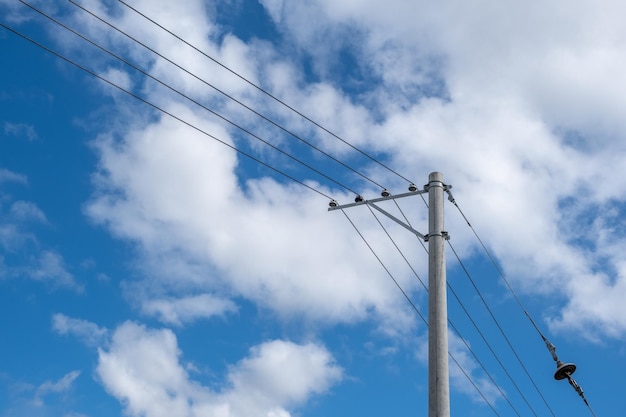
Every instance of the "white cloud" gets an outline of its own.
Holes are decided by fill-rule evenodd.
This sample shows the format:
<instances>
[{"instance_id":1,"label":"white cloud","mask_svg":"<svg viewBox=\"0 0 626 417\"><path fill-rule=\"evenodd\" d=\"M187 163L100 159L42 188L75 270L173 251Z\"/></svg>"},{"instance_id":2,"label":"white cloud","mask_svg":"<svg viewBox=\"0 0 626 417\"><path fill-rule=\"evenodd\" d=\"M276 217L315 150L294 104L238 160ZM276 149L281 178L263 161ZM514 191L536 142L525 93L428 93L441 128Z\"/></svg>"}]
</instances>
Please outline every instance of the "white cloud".
<instances>
[{"instance_id":1,"label":"white cloud","mask_svg":"<svg viewBox=\"0 0 626 417\"><path fill-rule=\"evenodd\" d=\"M228 379L231 385L217 392L190 379L188 373L180 363L180 353L174 334L168 330L152 330L128 321L114 331L109 350L100 350L97 373L108 392L123 402L129 415L150 417L161 416L179 417L209 415L224 417L241 417L253 415L271 415L290 416L289 408L303 404L313 395L324 393L341 378L342 372L334 363L329 353L321 346L314 344L299 345L284 341L271 341L253 348L249 357L230 367Z\"/></svg>"},{"instance_id":2,"label":"white cloud","mask_svg":"<svg viewBox=\"0 0 626 417\"><path fill-rule=\"evenodd\" d=\"M24 381L24 376L16 378L7 373L0 372L0 379L7 394L0 414L4 417L55 416L74 417L88 417L83 414L72 412L72 407L77 402L74 395L76 390L80 389L80 381L81 371L73 370L57 379L49 379L41 383L32 383ZM39 366L38 371L43 372Z\"/></svg>"},{"instance_id":3,"label":"white cloud","mask_svg":"<svg viewBox=\"0 0 626 417\"><path fill-rule=\"evenodd\" d=\"M93 346L100 345L108 335L108 329L103 328L92 322L81 319L72 318L60 313L52 315L52 326L53 330L60 334L65 335L70 334L75 336L88 345Z\"/></svg>"},{"instance_id":4,"label":"white cloud","mask_svg":"<svg viewBox=\"0 0 626 417\"><path fill-rule=\"evenodd\" d=\"M22 4L15 3L14 1L8 0L0 0L0 5L4 10L6 14L6 18L8 23L21 23L30 19L27 14L24 13L24 9Z\"/></svg>"},{"instance_id":5,"label":"white cloud","mask_svg":"<svg viewBox=\"0 0 626 417\"><path fill-rule=\"evenodd\" d=\"M28 183L27 182L27 177L23 175L15 173L6 169L2 168L0 168L0 183L7 182L16 182L24 184Z\"/></svg>"},{"instance_id":6,"label":"white cloud","mask_svg":"<svg viewBox=\"0 0 626 417\"><path fill-rule=\"evenodd\" d=\"M263 398L270 404L298 404L303 402L313 393L322 393L327 391L332 384L340 380L342 375L341 369L333 364L332 357L326 350L315 344L297 345L290 342L277 340L265 343L251 349L251 356L241 361L231 370L229 378L237 395L245 394L250 398Z\"/></svg>"},{"instance_id":7,"label":"white cloud","mask_svg":"<svg viewBox=\"0 0 626 417\"><path fill-rule=\"evenodd\" d=\"M233 291L283 315L305 315L318 320L347 322L365 318L369 309L390 317L389 323L402 328L409 321L407 311L397 307L400 294L360 242L355 246L355 234L340 213L326 213L327 200L317 198L304 188L282 186L271 180L248 181L246 193L242 192L233 171L237 165L233 154L224 153L224 147L169 120L165 119L141 131L132 132L123 144L115 144L107 140L100 141L103 194L88 205L88 212L93 218L108 225L118 236L140 241L152 267L146 272L153 277L146 284L153 286L158 282L174 291L185 286L201 290ZM360 255L363 265L355 264L354 254ZM408 291L412 285L406 276L403 283ZM200 124L204 123L188 114L188 119ZM367 272L376 267L380 274L372 275Z\"/></svg>"},{"instance_id":8,"label":"white cloud","mask_svg":"<svg viewBox=\"0 0 626 417\"><path fill-rule=\"evenodd\" d=\"M8 210L4 210L3 206L0 202L0 245L8 252L15 252L25 247L33 244L37 245L37 239L29 229L28 223L47 223L47 218L41 209L32 202L22 201L17 201L11 202L11 196L0 194L0 198L7 202Z\"/></svg>"},{"instance_id":9,"label":"white cloud","mask_svg":"<svg viewBox=\"0 0 626 417\"><path fill-rule=\"evenodd\" d=\"M475 360L465 344L470 342L462 340L452 332L449 332L449 350L454 359L449 362L449 371L451 383L453 388L472 397L474 401L482 403L486 400L494 407L497 401L502 399L501 389L505 396L506 394L502 387L498 388ZM468 379L468 375L472 379L471 383ZM474 383L478 389L474 388Z\"/></svg>"},{"instance_id":10,"label":"white cloud","mask_svg":"<svg viewBox=\"0 0 626 417\"><path fill-rule=\"evenodd\" d=\"M232 301L219 298L208 293L180 298L165 298L148 300L142 301L142 312L148 315L155 315L158 319L164 323L175 325L179 325L203 318L209 318L215 316L219 316L237 311L237 307Z\"/></svg>"},{"instance_id":11,"label":"white cloud","mask_svg":"<svg viewBox=\"0 0 626 417\"><path fill-rule=\"evenodd\" d=\"M283 9L286 3L282 0L264 0L260 2L265 8L271 17L275 24L279 25L282 21Z\"/></svg>"},{"instance_id":12,"label":"white cloud","mask_svg":"<svg viewBox=\"0 0 626 417\"><path fill-rule=\"evenodd\" d=\"M106 71L98 75L125 90L132 91L132 81L129 74L116 68L108 68ZM110 93L112 92L111 88L107 85L102 84L103 89L101 90L105 93ZM114 93L119 93L116 89Z\"/></svg>"},{"instance_id":13,"label":"white cloud","mask_svg":"<svg viewBox=\"0 0 626 417\"><path fill-rule=\"evenodd\" d=\"M31 279L50 283L55 286L67 287L72 288L78 291L82 291L82 286L76 282L72 273L68 271L63 258L59 253L49 250L43 250L37 257L31 265L21 267L18 269L20 273L25 275Z\"/></svg>"},{"instance_id":14,"label":"white cloud","mask_svg":"<svg viewBox=\"0 0 626 417\"><path fill-rule=\"evenodd\" d=\"M16 201L11 205L10 210L10 215L17 220L33 220L42 223L47 223L47 219L45 215L42 210L33 203L24 201Z\"/></svg>"},{"instance_id":15,"label":"white cloud","mask_svg":"<svg viewBox=\"0 0 626 417\"><path fill-rule=\"evenodd\" d=\"M4 132L7 136L11 136L24 137L30 141L35 140L38 136L34 126L22 123L16 123L4 122Z\"/></svg>"},{"instance_id":16,"label":"white cloud","mask_svg":"<svg viewBox=\"0 0 626 417\"><path fill-rule=\"evenodd\" d=\"M55 287L64 287L79 291L83 289L76 281L72 273L68 270L63 257L59 252L46 248L39 240L36 234L32 229L31 224L49 224L44 212L33 202L21 200L14 201L12 196L0 189L0 246L5 252L0 273L1 277L21 277L48 283ZM27 184L27 177L0 168L0 184L10 181L22 184Z\"/></svg>"},{"instance_id":17,"label":"white cloud","mask_svg":"<svg viewBox=\"0 0 626 417\"><path fill-rule=\"evenodd\" d=\"M40 406L43 405L42 397L43 397L49 394L58 394L66 392L71 388L74 382L80 375L80 371L75 370L70 372L65 375L60 379L56 381L47 381L43 383L37 388L36 393L35 400L35 404Z\"/></svg>"}]
</instances>

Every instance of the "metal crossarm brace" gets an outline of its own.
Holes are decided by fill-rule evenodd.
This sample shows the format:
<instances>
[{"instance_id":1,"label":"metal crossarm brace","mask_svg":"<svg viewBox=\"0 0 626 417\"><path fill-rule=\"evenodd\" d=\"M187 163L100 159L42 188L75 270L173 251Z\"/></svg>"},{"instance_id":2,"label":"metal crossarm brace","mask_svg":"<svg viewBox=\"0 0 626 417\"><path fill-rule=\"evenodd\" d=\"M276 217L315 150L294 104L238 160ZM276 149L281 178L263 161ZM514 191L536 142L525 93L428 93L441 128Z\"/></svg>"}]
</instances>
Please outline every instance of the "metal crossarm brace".
<instances>
[{"instance_id":1,"label":"metal crossarm brace","mask_svg":"<svg viewBox=\"0 0 626 417\"><path fill-rule=\"evenodd\" d=\"M401 226L405 228L416 235L417 236L425 241L428 241L427 236L422 234L411 227L410 225L406 224L391 214L386 211L375 204L371 202L365 202L368 206L372 207L388 217L389 218L394 221Z\"/></svg>"}]
</instances>

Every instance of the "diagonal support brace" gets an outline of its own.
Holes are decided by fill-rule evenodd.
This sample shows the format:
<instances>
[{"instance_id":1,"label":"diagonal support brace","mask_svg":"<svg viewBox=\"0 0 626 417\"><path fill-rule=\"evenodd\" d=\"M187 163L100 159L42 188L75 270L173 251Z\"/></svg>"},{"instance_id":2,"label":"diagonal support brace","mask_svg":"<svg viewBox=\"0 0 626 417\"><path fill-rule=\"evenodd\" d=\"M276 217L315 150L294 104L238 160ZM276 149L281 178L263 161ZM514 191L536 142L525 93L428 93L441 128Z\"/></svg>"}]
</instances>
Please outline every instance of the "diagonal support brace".
<instances>
[{"instance_id":1,"label":"diagonal support brace","mask_svg":"<svg viewBox=\"0 0 626 417\"><path fill-rule=\"evenodd\" d=\"M391 214L370 201L367 201L366 204L371 207L375 209L389 218L394 221L401 226L405 228L417 236L417 237L426 241L428 240L426 235L422 234L416 230L411 227L410 225L406 224Z\"/></svg>"}]
</instances>

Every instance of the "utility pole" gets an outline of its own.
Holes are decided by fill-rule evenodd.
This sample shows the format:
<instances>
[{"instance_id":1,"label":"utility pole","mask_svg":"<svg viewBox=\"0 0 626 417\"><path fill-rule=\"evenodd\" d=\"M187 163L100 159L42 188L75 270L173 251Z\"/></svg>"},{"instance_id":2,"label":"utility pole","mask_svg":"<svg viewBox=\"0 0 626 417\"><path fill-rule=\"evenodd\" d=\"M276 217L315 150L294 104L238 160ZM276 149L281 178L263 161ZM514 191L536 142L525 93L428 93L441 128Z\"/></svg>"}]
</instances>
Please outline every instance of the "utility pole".
<instances>
[{"instance_id":1,"label":"utility pole","mask_svg":"<svg viewBox=\"0 0 626 417\"><path fill-rule=\"evenodd\" d=\"M367 205L383 214L429 244L429 254L428 341L428 383L429 387L428 404L428 417L450 417L448 354L446 273L445 262L445 242L448 238L448 234L444 230L444 215L443 211L444 193L448 191L451 186L444 184L442 173L434 172L429 175L428 184L420 191L414 184L410 184L408 193L393 195L386 189L381 193L382 197L370 200L364 200L360 195L356 197L355 203L340 205L334 200L331 201L329 211L340 210L361 205ZM429 226L427 235L422 234L406 223L379 207L376 203L425 193L429 193Z\"/></svg>"},{"instance_id":2,"label":"utility pole","mask_svg":"<svg viewBox=\"0 0 626 417\"><path fill-rule=\"evenodd\" d=\"M429 229L428 233L429 255L429 271L428 320L429 324L428 335L429 344L428 353L429 405L429 417L450 417L449 383L448 354L447 311L445 248L444 244L448 234L444 231L444 216L443 212L444 196L443 174L436 172L429 175L428 191L429 197Z\"/></svg>"}]
</instances>

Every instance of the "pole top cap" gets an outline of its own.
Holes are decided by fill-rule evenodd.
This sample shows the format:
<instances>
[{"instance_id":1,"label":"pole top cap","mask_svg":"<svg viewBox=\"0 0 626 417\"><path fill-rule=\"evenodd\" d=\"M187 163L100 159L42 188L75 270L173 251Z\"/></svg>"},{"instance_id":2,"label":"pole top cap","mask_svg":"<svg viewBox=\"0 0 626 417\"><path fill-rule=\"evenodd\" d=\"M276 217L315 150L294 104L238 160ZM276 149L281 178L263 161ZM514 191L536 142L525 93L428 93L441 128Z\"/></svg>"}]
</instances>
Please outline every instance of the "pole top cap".
<instances>
[{"instance_id":1,"label":"pole top cap","mask_svg":"<svg viewBox=\"0 0 626 417\"><path fill-rule=\"evenodd\" d=\"M430 182L435 181L443 182L443 174L439 172L433 172L429 174L429 180Z\"/></svg>"}]
</instances>

